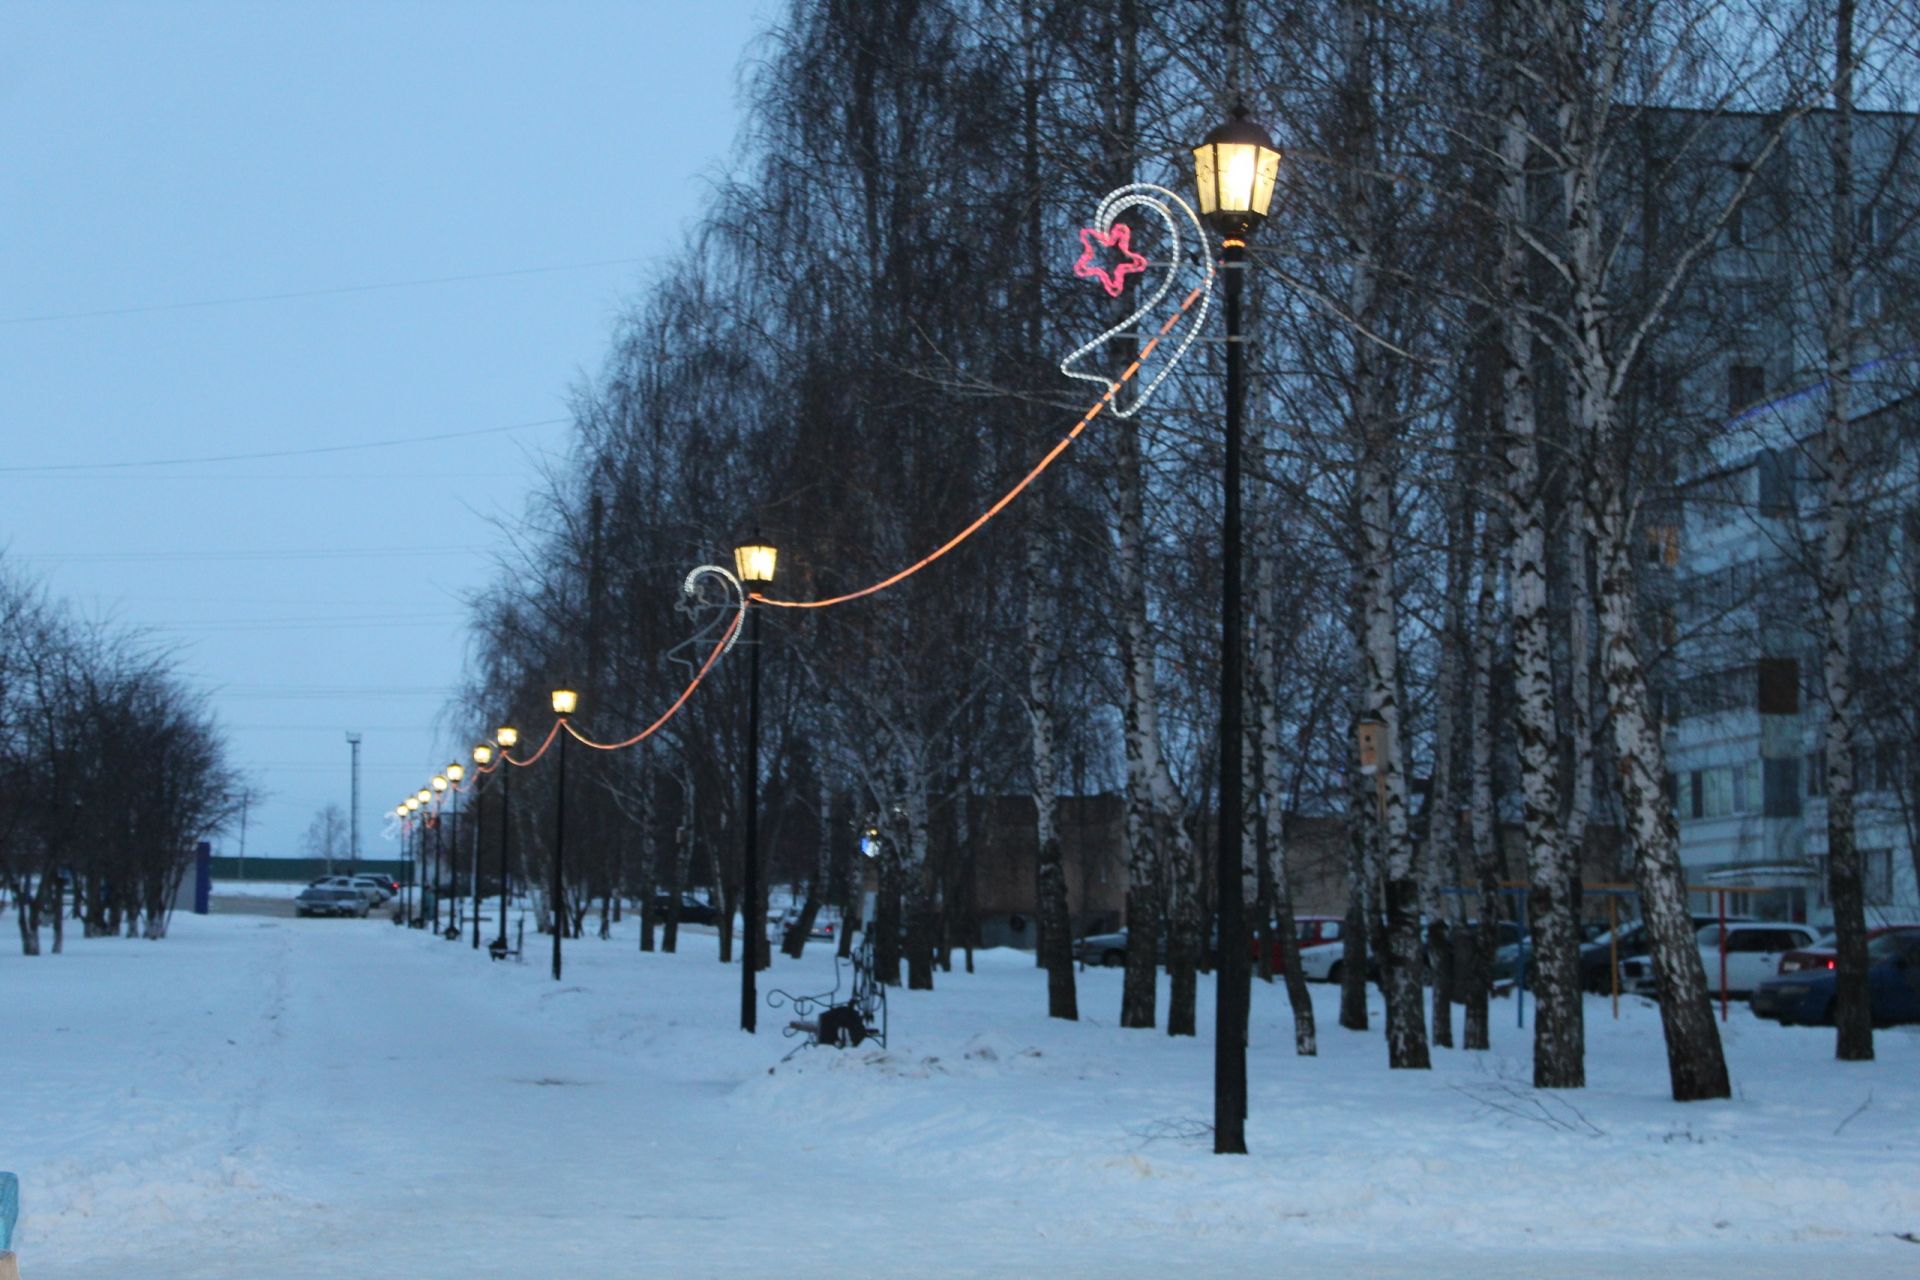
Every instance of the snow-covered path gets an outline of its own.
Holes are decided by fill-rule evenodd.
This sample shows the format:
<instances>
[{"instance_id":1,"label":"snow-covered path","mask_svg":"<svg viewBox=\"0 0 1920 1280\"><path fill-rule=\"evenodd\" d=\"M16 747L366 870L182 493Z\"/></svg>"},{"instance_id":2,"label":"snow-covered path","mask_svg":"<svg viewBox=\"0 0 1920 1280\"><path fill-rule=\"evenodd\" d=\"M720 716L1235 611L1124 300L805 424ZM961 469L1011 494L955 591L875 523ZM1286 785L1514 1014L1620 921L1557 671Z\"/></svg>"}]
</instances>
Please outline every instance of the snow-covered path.
<instances>
[{"instance_id":1,"label":"snow-covered path","mask_svg":"<svg viewBox=\"0 0 1920 1280\"><path fill-rule=\"evenodd\" d=\"M738 973L715 964L711 935L689 937L681 956L637 955L632 938L574 943L565 984L548 981L543 960L494 966L468 949L380 922L181 917L167 942L70 941L66 957L0 956L0 1164L23 1174L21 1248L27 1280L106 1277L847 1276L1475 1275L1480 1276L1913 1276L1920 1251L1897 1234L1920 1229L1920 1036L1883 1033L1879 1063L1838 1068L1827 1037L1735 1020L1728 1037L1741 1097L1683 1109L1665 1101L1656 1019L1637 1007L1617 1027L1590 1006L1592 1089L1560 1099L1523 1090L1525 1042L1505 1014L1495 1055L1438 1054L1434 1073L1387 1073L1378 1037L1337 1032L1329 998L1320 1060L1293 1059L1282 992L1257 991L1250 1159L1212 1158L1197 1123L1208 1114L1210 1042L1113 1029L1118 974L1082 974L1087 1024L1050 1024L1030 957L983 954L978 975L940 975L940 991L898 998L891 1050L809 1053L780 1066L782 1015L769 1011L754 1039L733 1029ZM819 953L762 981L809 991L831 984L827 957Z\"/></svg>"}]
</instances>

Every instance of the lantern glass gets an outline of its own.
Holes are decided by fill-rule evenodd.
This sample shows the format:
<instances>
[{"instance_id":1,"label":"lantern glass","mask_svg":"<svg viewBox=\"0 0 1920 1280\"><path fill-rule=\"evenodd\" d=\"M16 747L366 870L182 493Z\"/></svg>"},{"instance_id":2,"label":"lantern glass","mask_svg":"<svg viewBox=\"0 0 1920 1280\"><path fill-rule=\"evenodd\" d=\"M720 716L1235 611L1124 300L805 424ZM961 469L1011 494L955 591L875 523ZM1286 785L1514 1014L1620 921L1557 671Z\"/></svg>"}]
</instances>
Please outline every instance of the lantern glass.
<instances>
[{"instance_id":1,"label":"lantern glass","mask_svg":"<svg viewBox=\"0 0 1920 1280\"><path fill-rule=\"evenodd\" d=\"M493 753L492 747L486 744L480 744L473 747L472 754L474 760L477 765L484 766L490 763Z\"/></svg>"},{"instance_id":2,"label":"lantern glass","mask_svg":"<svg viewBox=\"0 0 1920 1280\"><path fill-rule=\"evenodd\" d=\"M397 806L395 812L397 817L403 819L406 817L409 811L407 805L402 804Z\"/></svg>"},{"instance_id":3,"label":"lantern glass","mask_svg":"<svg viewBox=\"0 0 1920 1280\"><path fill-rule=\"evenodd\" d=\"M518 741L517 729L510 726L502 726L496 730L495 740L503 750L512 748Z\"/></svg>"},{"instance_id":4,"label":"lantern glass","mask_svg":"<svg viewBox=\"0 0 1920 1280\"><path fill-rule=\"evenodd\" d=\"M564 716L573 714L577 708L578 700L578 695L575 691L563 688L554 690L551 695L551 703L553 711L557 714Z\"/></svg>"},{"instance_id":5,"label":"lantern glass","mask_svg":"<svg viewBox=\"0 0 1920 1280\"><path fill-rule=\"evenodd\" d=\"M460 783L464 777L464 766L458 761L448 764L445 773L451 783Z\"/></svg>"},{"instance_id":6,"label":"lantern glass","mask_svg":"<svg viewBox=\"0 0 1920 1280\"><path fill-rule=\"evenodd\" d=\"M768 585L774 580L778 553L774 546L754 543L737 546L734 552L737 574L742 582L755 585Z\"/></svg>"},{"instance_id":7,"label":"lantern glass","mask_svg":"<svg viewBox=\"0 0 1920 1280\"><path fill-rule=\"evenodd\" d=\"M431 780L431 786L434 792L444 792L447 788L448 784L448 780L444 775L436 774Z\"/></svg>"},{"instance_id":8,"label":"lantern glass","mask_svg":"<svg viewBox=\"0 0 1920 1280\"><path fill-rule=\"evenodd\" d=\"M432 798L432 793L428 788L423 788L415 794L418 804L423 805L429 803Z\"/></svg>"},{"instance_id":9,"label":"lantern glass","mask_svg":"<svg viewBox=\"0 0 1920 1280\"><path fill-rule=\"evenodd\" d=\"M1196 186L1201 212L1222 235L1239 236L1247 234L1268 215L1281 157L1265 130L1247 120L1243 111L1237 111L1233 120L1213 130L1194 152Z\"/></svg>"}]
</instances>

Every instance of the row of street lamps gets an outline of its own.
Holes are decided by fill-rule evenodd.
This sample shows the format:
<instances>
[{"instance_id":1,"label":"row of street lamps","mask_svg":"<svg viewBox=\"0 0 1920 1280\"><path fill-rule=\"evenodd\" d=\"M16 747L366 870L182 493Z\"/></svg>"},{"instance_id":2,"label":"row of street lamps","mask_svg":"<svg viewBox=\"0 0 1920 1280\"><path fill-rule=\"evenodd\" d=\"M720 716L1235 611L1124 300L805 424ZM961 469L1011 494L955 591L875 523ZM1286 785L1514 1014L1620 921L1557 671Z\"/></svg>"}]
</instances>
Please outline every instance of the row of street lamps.
<instances>
[{"instance_id":1,"label":"row of street lamps","mask_svg":"<svg viewBox=\"0 0 1920 1280\"><path fill-rule=\"evenodd\" d=\"M748 921L742 959L741 1026L750 1033L756 1031L756 968L758 953L752 920L759 893L760 876L757 826L761 624L753 594L772 584L778 560L778 548L758 539L734 548L736 574L742 589L742 607L749 613L750 686L747 758L744 782L745 835L742 916ZM562 978L565 922L564 863L566 775L570 719L578 709L579 693L567 687L551 691L559 750L554 825L555 834L550 899L552 926L552 977ZM395 814L403 823L420 818L418 859L425 863L425 831L433 829L434 929L439 932L439 827L437 810L444 804L454 824L454 851L457 855L457 800L465 774L464 766L455 761L423 788L396 806ZM500 832L500 932L495 947L505 950L509 876L508 843L511 769L502 774ZM474 746L471 756L484 776L503 764L517 766L532 763L513 760L508 752L520 739L515 727L502 726L491 741ZM476 828L472 863L473 947L479 948L479 834ZM457 938L457 912L447 934Z\"/></svg>"}]
</instances>

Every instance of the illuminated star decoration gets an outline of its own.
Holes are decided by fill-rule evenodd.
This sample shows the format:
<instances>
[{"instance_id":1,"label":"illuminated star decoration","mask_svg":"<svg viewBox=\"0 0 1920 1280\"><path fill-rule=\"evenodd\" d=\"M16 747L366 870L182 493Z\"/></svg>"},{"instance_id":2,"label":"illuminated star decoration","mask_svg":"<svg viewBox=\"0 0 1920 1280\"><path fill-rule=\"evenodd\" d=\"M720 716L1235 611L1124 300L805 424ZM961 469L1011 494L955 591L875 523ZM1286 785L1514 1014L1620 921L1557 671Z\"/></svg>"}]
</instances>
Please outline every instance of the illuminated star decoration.
<instances>
[{"instance_id":1,"label":"illuminated star decoration","mask_svg":"<svg viewBox=\"0 0 1920 1280\"><path fill-rule=\"evenodd\" d=\"M1126 277L1130 274L1145 274L1148 260L1130 247L1130 227L1124 223L1117 223L1104 233L1095 228L1083 228L1078 232L1084 249L1074 268L1076 277L1097 279L1109 296L1118 298L1124 290ZM1095 264L1096 245L1119 250L1122 258L1111 271Z\"/></svg>"}]
</instances>

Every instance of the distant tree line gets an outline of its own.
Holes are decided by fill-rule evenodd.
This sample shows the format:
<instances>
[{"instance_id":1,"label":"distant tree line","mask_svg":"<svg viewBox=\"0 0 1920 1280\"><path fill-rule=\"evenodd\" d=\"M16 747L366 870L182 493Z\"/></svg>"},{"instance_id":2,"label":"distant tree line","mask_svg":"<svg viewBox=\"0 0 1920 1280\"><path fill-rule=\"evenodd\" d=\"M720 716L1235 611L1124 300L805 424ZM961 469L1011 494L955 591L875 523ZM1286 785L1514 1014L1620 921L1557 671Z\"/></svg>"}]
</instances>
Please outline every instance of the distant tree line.
<instances>
[{"instance_id":1,"label":"distant tree line","mask_svg":"<svg viewBox=\"0 0 1920 1280\"><path fill-rule=\"evenodd\" d=\"M0 562L0 891L0 911L10 906L25 955L39 955L49 932L53 954L61 952L69 918L88 936L165 937L177 893L198 843L222 827L239 812L240 786L222 733L200 694L188 688L167 653L136 633L79 621L23 576Z\"/></svg>"}]
</instances>

